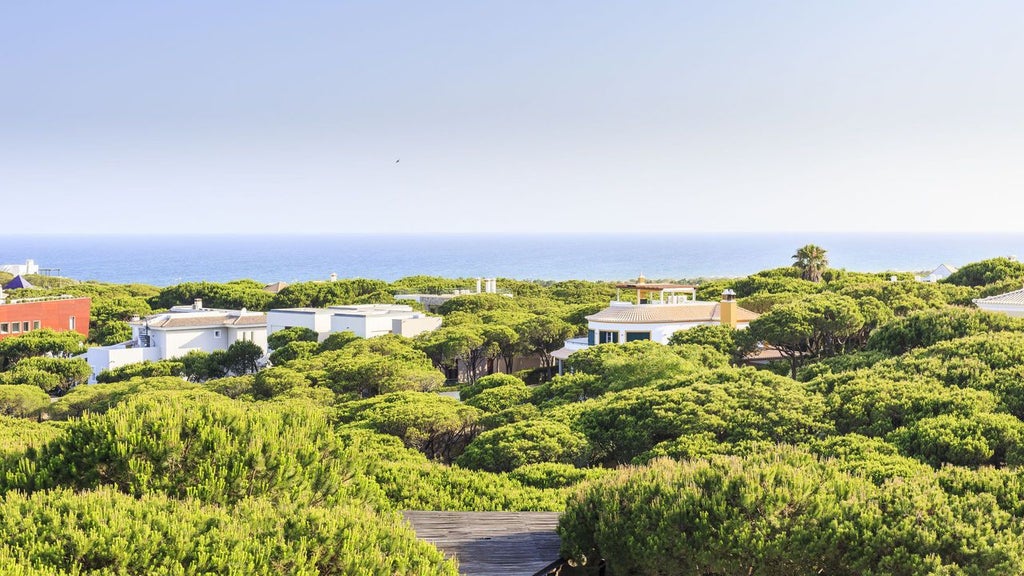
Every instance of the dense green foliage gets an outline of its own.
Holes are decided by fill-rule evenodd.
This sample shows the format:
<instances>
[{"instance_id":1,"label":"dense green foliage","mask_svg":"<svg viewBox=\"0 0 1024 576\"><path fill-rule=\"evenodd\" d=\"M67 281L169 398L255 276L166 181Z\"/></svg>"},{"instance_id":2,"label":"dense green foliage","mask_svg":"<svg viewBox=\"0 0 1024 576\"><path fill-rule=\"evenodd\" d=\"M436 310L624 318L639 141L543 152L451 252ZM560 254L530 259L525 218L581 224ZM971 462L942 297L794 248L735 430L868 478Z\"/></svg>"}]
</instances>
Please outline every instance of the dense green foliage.
<instances>
[{"instance_id":1,"label":"dense green foliage","mask_svg":"<svg viewBox=\"0 0 1024 576\"><path fill-rule=\"evenodd\" d=\"M316 332L307 328L301 327L290 327L275 332L267 337L269 349L279 349L292 342L316 342L318 337Z\"/></svg>"},{"instance_id":2,"label":"dense green foliage","mask_svg":"<svg viewBox=\"0 0 1024 576\"><path fill-rule=\"evenodd\" d=\"M19 336L10 337L0 340L0 370L8 369L22 360L33 357L46 355L60 357L67 357L84 352L82 336L76 332L57 332L47 329L28 332Z\"/></svg>"},{"instance_id":3,"label":"dense green foliage","mask_svg":"<svg viewBox=\"0 0 1024 576\"><path fill-rule=\"evenodd\" d=\"M42 331L0 341L0 564L11 574L170 574L189 573L400 574L455 573L434 548L415 541L396 515L397 510L565 510L561 528L565 552L590 567L605 559L609 574L783 575L798 574L1016 574L1024 569L1024 329L1023 321L967 308L972 300L1024 279L1020 264L1001 258L966 266L946 283L924 283L905 273L866 274L828 268L823 252L808 248L805 261L742 278L704 282L699 295L714 300L731 287L745 306L762 314L746 331L711 325L678 332L668 347L649 341L593 346L568 358L563 376L542 370L509 374L522 358L541 358L586 327L585 318L616 295L610 282L498 280L503 294L461 295L441 307L442 328L410 340L393 335L365 340L343 332L318 343L312 331L291 328L271 335L271 368L249 347L120 368L100 375L101 384L82 386L81 337ZM373 280L297 283L272 296L258 282L188 283L164 289L86 283L61 286L94 295L102 325L90 341L121 338L129 316L202 298L205 305L256 308L391 301L400 292L442 293L474 287L475 281L420 276L389 283ZM762 370L739 365L761 344L782 351L787 360ZM437 393L446 379L462 401Z\"/></svg>"},{"instance_id":4,"label":"dense green foliage","mask_svg":"<svg viewBox=\"0 0 1024 576\"><path fill-rule=\"evenodd\" d=\"M781 450L744 458L720 457L682 462L661 460L640 468L623 470L609 478L592 483L571 500L558 528L563 537L563 552L580 563L605 558L610 574L664 574L667 566L677 574L766 575L818 574L855 575L1009 574L1024 571L1024 526L1009 511L1000 509L990 496L945 492L935 476L921 475L875 484L797 450Z\"/></svg>"},{"instance_id":5,"label":"dense green foliage","mask_svg":"<svg viewBox=\"0 0 1024 576\"><path fill-rule=\"evenodd\" d=\"M0 374L0 383L11 384L35 385L51 395L58 396L63 395L69 390L87 381L91 373L91 369L85 360L80 358L65 358L45 356L31 356L21 360L10 370Z\"/></svg>"},{"instance_id":6,"label":"dense green foliage","mask_svg":"<svg viewBox=\"0 0 1024 576\"><path fill-rule=\"evenodd\" d=\"M155 493L134 499L107 488L79 493L63 489L30 494L9 491L0 503L0 556L6 574L78 574L88 575L115 574L154 575L198 574L305 575L347 575L442 574L454 576L458 571L433 546L417 540L396 514L381 514L359 503L309 507L289 504L279 505L255 498L231 507L210 506L195 500L177 500Z\"/></svg>"},{"instance_id":7,"label":"dense green foliage","mask_svg":"<svg viewBox=\"0 0 1024 576\"><path fill-rule=\"evenodd\" d=\"M23 384L21 385L0 385L0 414L7 416L22 417L30 417L37 416L50 405L50 396L38 386Z\"/></svg>"}]
</instances>

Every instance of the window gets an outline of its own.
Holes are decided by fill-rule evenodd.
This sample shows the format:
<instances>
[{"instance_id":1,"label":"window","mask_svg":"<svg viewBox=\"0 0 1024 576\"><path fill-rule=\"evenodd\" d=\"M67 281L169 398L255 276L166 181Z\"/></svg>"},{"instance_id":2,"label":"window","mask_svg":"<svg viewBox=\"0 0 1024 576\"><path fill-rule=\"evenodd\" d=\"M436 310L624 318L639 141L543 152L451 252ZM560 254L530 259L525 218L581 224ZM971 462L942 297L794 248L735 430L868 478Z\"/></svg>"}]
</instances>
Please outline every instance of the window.
<instances>
[{"instance_id":1,"label":"window","mask_svg":"<svg viewBox=\"0 0 1024 576\"><path fill-rule=\"evenodd\" d=\"M9 333L10 327L9 323L0 323L0 334L7 334Z\"/></svg>"},{"instance_id":2,"label":"window","mask_svg":"<svg viewBox=\"0 0 1024 576\"><path fill-rule=\"evenodd\" d=\"M29 332L30 330L30 324L27 320L22 323L22 331L25 332Z\"/></svg>"},{"instance_id":3,"label":"window","mask_svg":"<svg viewBox=\"0 0 1024 576\"><path fill-rule=\"evenodd\" d=\"M15 322L11 323L11 333L14 334L20 333L20 322Z\"/></svg>"},{"instance_id":4,"label":"window","mask_svg":"<svg viewBox=\"0 0 1024 576\"><path fill-rule=\"evenodd\" d=\"M75 330L76 328L76 317L74 316L70 316L69 319L69 330Z\"/></svg>"},{"instance_id":5,"label":"window","mask_svg":"<svg viewBox=\"0 0 1024 576\"><path fill-rule=\"evenodd\" d=\"M214 337L218 338L221 337L221 331L219 330L215 330L214 333Z\"/></svg>"},{"instance_id":6,"label":"window","mask_svg":"<svg viewBox=\"0 0 1024 576\"><path fill-rule=\"evenodd\" d=\"M642 340L651 340L651 332L626 332L626 342L630 342Z\"/></svg>"},{"instance_id":7,"label":"window","mask_svg":"<svg viewBox=\"0 0 1024 576\"><path fill-rule=\"evenodd\" d=\"M619 339L619 335L618 331L599 331L599 343L618 343Z\"/></svg>"},{"instance_id":8,"label":"window","mask_svg":"<svg viewBox=\"0 0 1024 576\"><path fill-rule=\"evenodd\" d=\"M587 340L588 344L592 346L596 344L596 334L595 330L588 330L588 336Z\"/></svg>"},{"instance_id":9,"label":"window","mask_svg":"<svg viewBox=\"0 0 1024 576\"><path fill-rule=\"evenodd\" d=\"M38 321L33 321L33 324L32 329L35 330L39 330L41 326L41 322L37 320Z\"/></svg>"}]
</instances>

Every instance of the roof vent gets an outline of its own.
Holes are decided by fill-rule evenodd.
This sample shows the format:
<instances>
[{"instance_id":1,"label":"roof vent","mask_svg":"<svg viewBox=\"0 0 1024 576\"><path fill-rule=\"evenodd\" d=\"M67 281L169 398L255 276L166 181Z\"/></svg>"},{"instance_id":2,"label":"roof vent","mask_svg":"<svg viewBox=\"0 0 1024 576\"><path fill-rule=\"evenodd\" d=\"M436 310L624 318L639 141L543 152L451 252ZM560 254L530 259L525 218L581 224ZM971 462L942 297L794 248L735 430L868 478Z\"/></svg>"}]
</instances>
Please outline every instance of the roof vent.
<instances>
[{"instance_id":1,"label":"roof vent","mask_svg":"<svg viewBox=\"0 0 1024 576\"><path fill-rule=\"evenodd\" d=\"M194 299L193 308L195 310L202 310L203 308L203 302L202 298L196 298Z\"/></svg>"}]
</instances>

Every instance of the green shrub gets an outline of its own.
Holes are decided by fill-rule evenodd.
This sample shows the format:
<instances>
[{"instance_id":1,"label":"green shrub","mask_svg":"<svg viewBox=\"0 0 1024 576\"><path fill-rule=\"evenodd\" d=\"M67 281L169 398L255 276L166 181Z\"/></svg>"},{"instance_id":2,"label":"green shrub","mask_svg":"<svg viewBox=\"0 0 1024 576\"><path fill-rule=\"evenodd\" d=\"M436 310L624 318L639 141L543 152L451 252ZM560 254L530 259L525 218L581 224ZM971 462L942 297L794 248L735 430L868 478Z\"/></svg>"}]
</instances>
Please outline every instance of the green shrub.
<instances>
[{"instance_id":1,"label":"green shrub","mask_svg":"<svg viewBox=\"0 0 1024 576\"><path fill-rule=\"evenodd\" d=\"M284 367L273 367L261 371L255 375L252 387L252 392L255 397L264 399L279 396L295 389L309 386L308 380L300 373Z\"/></svg>"},{"instance_id":2,"label":"green shrub","mask_svg":"<svg viewBox=\"0 0 1024 576\"><path fill-rule=\"evenodd\" d=\"M36 386L30 385L0 385L0 415L19 417L36 417L50 405L50 398L48 394Z\"/></svg>"},{"instance_id":3,"label":"green shrub","mask_svg":"<svg viewBox=\"0 0 1024 576\"><path fill-rule=\"evenodd\" d=\"M524 403L530 396L530 391L523 383L518 383L485 389L468 400L466 404L476 407L488 413L496 413Z\"/></svg>"},{"instance_id":4,"label":"green shrub","mask_svg":"<svg viewBox=\"0 0 1024 576\"><path fill-rule=\"evenodd\" d=\"M252 496L265 496L280 500L315 502L337 501L362 489L359 479L353 477L357 459L330 429L325 413L304 403L267 406L239 403L203 390L151 392L134 396L101 415L88 414L67 424L65 433L27 456L15 471L8 470L8 487L32 490L63 486L84 490L108 485L135 496L161 492L177 498L193 497L205 502L234 503Z\"/></svg>"},{"instance_id":5,"label":"green shrub","mask_svg":"<svg viewBox=\"0 0 1024 576\"><path fill-rule=\"evenodd\" d=\"M181 377L184 373L184 365L181 361L161 360L156 362L148 361L124 365L119 367L101 371L96 377L97 383L109 383L125 381L134 378L141 378L175 376Z\"/></svg>"},{"instance_id":6,"label":"green shrub","mask_svg":"<svg viewBox=\"0 0 1024 576\"><path fill-rule=\"evenodd\" d=\"M521 379L515 376L501 373L496 373L479 378L475 383L464 386L460 391L460 400L465 402L471 399L485 390L502 386L518 386L525 389L526 385Z\"/></svg>"},{"instance_id":7,"label":"green shrub","mask_svg":"<svg viewBox=\"0 0 1024 576\"><path fill-rule=\"evenodd\" d=\"M137 575L230 574L317 576L326 574L349 575L441 574L455 576L458 570L436 548L418 539L396 514L380 514L356 502L336 507L312 507L253 499L229 508L205 505L195 501L176 501L160 495L146 495L136 499L106 488L78 494L65 489L26 495L9 491L0 503L0 558L18 558L29 574ZM6 565L4 574L17 574Z\"/></svg>"},{"instance_id":8,"label":"green shrub","mask_svg":"<svg viewBox=\"0 0 1024 576\"><path fill-rule=\"evenodd\" d=\"M692 574L790 576L797 574L928 576L936 574L970 575L1015 574L1024 572L1024 547L1020 523L982 498L949 496L926 475L875 484L792 449L780 449L743 458L719 457L687 462L660 460L641 468L628 468L590 484L571 498L559 524L564 556L592 566L605 559L609 574L652 574ZM985 534L984 538L964 538L963 534Z\"/></svg>"},{"instance_id":9,"label":"green shrub","mask_svg":"<svg viewBox=\"0 0 1024 576\"><path fill-rule=\"evenodd\" d=\"M48 411L51 418L58 420L64 420L81 416L86 413L101 414L120 403L140 393L159 390L180 390L193 389L198 386L175 377L157 377L155 378L138 378L122 382L79 386L53 403Z\"/></svg>"},{"instance_id":10,"label":"green shrub","mask_svg":"<svg viewBox=\"0 0 1024 576\"><path fill-rule=\"evenodd\" d=\"M304 342L317 343L318 336L316 332L308 328L295 326L297 327L289 327L275 332L267 336L268 347L273 350L279 349L290 343L297 342Z\"/></svg>"},{"instance_id":11,"label":"green shrub","mask_svg":"<svg viewBox=\"0 0 1024 576\"><path fill-rule=\"evenodd\" d=\"M575 485L584 480L598 478L608 471L604 469L596 469L578 468L570 464L551 462L543 462L539 463L527 464L516 468L509 473L509 477L525 485L543 489L558 488L563 488Z\"/></svg>"},{"instance_id":12,"label":"green shrub","mask_svg":"<svg viewBox=\"0 0 1024 576\"><path fill-rule=\"evenodd\" d=\"M556 462L572 464L585 464L588 459L588 444L586 438L570 429L567 425L557 422L542 420L529 420L511 424L482 433L471 443L457 461L460 466L494 472L506 472L527 464L546 462Z\"/></svg>"}]
</instances>

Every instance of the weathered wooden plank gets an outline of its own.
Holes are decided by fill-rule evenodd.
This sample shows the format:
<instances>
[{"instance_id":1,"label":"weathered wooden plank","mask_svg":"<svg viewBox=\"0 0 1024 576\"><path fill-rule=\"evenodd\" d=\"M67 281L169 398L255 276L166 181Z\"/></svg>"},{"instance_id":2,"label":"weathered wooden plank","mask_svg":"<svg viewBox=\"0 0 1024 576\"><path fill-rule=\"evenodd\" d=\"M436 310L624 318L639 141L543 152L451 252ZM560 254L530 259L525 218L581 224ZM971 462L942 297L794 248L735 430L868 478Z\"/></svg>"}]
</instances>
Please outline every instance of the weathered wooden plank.
<instances>
[{"instance_id":1,"label":"weathered wooden plank","mask_svg":"<svg viewBox=\"0 0 1024 576\"><path fill-rule=\"evenodd\" d=\"M533 576L559 559L560 540L556 531L559 513L546 512L460 512L406 511L402 514L412 526L419 538L435 545L448 556L458 559L461 574L480 576Z\"/></svg>"}]
</instances>

